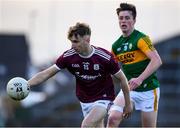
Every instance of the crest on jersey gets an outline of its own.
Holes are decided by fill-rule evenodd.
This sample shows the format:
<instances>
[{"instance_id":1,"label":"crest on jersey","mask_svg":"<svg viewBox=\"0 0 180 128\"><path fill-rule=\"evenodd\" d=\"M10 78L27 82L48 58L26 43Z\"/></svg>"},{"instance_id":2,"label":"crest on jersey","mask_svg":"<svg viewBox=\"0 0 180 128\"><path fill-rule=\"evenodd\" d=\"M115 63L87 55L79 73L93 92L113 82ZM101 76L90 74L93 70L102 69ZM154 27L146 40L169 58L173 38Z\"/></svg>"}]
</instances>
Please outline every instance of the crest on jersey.
<instances>
[{"instance_id":1,"label":"crest on jersey","mask_svg":"<svg viewBox=\"0 0 180 128\"><path fill-rule=\"evenodd\" d=\"M129 44L129 49L132 49L132 43Z\"/></svg>"},{"instance_id":2,"label":"crest on jersey","mask_svg":"<svg viewBox=\"0 0 180 128\"><path fill-rule=\"evenodd\" d=\"M94 70L99 70L99 64L94 64Z\"/></svg>"}]
</instances>

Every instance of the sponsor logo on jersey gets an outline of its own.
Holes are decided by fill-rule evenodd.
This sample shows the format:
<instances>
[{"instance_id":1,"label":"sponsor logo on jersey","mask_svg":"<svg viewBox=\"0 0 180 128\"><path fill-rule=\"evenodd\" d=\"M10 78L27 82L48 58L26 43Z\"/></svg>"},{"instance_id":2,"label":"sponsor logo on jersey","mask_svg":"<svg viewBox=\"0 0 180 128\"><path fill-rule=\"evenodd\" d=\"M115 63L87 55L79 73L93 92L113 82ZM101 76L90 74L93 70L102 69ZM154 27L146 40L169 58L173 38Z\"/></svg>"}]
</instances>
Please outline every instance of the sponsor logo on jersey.
<instances>
[{"instance_id":1,"label":"sponsor logo on jersey","mask_svg":"<svg viewBox=\"0 0 180 128\"><path fill-rule=\"evenodd\" d=\"M147 59L147 56L145 54L138 50L134 50L136 51L127 52L120 54L117 56L118 61L123 62L121 63L127 64L138 63L139 62Z\"/></svg>"},{"instance_id":2,"label":"sponsor logo on jersey","mask_svg":"<svg viewBox=\"0 0 180 128\"><path fill-rule=\"evenodd\" d=\"M80 78L84 80L94 80L99 77L101 77L101 76L100 72L98 75L81 75L76 72L75 74Z\"/></svg>"},{"instance_id":3,"label":"sponsor logo on jersey","mask_svg":"<svg viewBox=\"0 0 180 128\"><path fill-rule=\"evenodd\" d=\"M80 64L72 64L72 67L77 68L81 67L78 65Z\"/></svg>"},{"instance_id":4,"label":"sponsor logo on jersey","mask_svg":"<svg viewBox=\"0 0 180 128\"><path fill-rule=\"evenodd\" d=\"M134 59L135 55L134 54L136 53L132 52L127 52L129 53L121 54L122 55L118 56L118 60L122 62L123 63L132 62Z\"/></svg>"}]
</instances>

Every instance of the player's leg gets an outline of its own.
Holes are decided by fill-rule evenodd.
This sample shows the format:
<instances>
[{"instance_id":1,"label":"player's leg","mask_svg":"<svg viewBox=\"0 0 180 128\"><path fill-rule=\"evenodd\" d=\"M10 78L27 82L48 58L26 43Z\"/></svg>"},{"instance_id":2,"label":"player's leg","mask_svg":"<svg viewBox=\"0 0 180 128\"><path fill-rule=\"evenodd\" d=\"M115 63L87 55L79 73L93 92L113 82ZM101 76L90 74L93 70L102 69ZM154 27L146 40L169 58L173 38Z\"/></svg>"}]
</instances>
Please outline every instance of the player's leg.
<instances>
[{"instance_id":1,"label":"player's leg","mask_svg":"<svg viewBox=\"0 0 180 128\"><path fill-rule=\"evenodd\" d=\"M107 127L118 127L120 123L123 119L123 108L125 104L124 97L121 91L116 98L115 97L114 103L111 107L109 113L107 124Z\"/></svg>"},{"instance_id":2,"label":"player's leg","mask_svg":"<svg viewBox=\"0 0 180 128\"><path fill-rule=\"evenodd\" d=\"M154 112L141 112L142 128L143 127L156 127L157 119L157 111L152 111Z\"/></svg>"},{"instance_id":3,"label":"player's leg","mask_svg":"<svg viewBox=\"0 0 180 128\"><path fill-rule=\"evenodd\" d=\"M105 127L104 120L103 118L101 121L97 123L96 127L100 128L104 128Z\"/></svg>"},{"instance_id":4,"label":"player's leg","mask_svg":"<svg viewBox=\"0 0 180 128\"><path fill-rule=\"evenodd\" d=\"M93 107L93 108L90 112L84 119L82 123L81 127L93 127L102 126L103 124L103 122L102 122L104 118L107 113L107 112L106 108L100 106L97 106Z\"/></svg>"},{"instance_id":5,"label":"player's leg","mask_svg":"<svg viewBox=\"0 0 180 128\"><path fill-rule=\"evenodd\" d=\"M104 100L99 100L95 102L94 102L91 106L90 110L86 116L85 117L81 125L81 127L104 127L104 117L106 116L107 112L108 104L109 106L110 101Z\"/></svg>"},{"instance_id":6,"label":"player's leg","mask_svg":"<svg viewBox=\"0 0 180 128\"><path fill-rule=\"evenodd\" d=\"M155 89L150 91L144 92L144 94L146 93L146 95L142 96L145 98L143 98L144 100L142 104L141 114L142 126L145 127L156 127L157 120L158 110L159 97L160 93L159 88ZM150 97L149 98L149 99L146 98Z\"/></svg>"}]
</instances>

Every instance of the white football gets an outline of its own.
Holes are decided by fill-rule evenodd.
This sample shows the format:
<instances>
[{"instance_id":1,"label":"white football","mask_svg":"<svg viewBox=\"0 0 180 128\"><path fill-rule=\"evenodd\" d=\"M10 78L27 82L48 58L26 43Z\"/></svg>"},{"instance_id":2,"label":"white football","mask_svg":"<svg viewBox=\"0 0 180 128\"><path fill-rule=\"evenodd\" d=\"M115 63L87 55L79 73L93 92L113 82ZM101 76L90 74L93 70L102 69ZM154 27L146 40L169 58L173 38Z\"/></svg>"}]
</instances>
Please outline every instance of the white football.
<instances>
[{"instance_id":1,"label":"white football","mask_svg":"<svg viewBox=\"0 0 180 128\"><path fill-rule=\"evenodd\" d=\"M12 99L17 100L21 100L27 97L30 91L30 86L28 84L27 80L23 79L25 78L18 77L14 77L16 78L12 78L7 84L7 86L6 90L7 88L7 93Z\"/></svg>"}]
</instances>

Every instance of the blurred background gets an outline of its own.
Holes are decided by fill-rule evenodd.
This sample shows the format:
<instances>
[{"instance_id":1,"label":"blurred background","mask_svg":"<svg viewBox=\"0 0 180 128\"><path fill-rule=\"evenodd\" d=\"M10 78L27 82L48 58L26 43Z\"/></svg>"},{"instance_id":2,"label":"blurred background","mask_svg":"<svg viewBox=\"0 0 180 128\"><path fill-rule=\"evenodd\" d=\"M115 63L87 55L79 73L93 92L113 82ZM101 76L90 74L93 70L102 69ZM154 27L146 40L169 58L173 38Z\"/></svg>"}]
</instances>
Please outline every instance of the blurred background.
<instances>
[{"instance_id":1,"label":"blurred background","mask_svg":"<svg viewBox=\"0 0 180 128\"><path fill-rule=\"evenodd\" d=\"M80 106L75 94L75 79L68 71L64 70L41 85L32 88L28 97L20 102L14 101L7 96L6 91L6 83L12 78L18 76L28 79L32 77L36 73L52 65L59 56L66 50L72 46L67 39L67 32L70 26L75 25L76 22L85 22L89 24L92 30L91 44L98 46L102 46L110 51L112 43L118 38L121 33L119 27L116 13L116 9L119 5L120 2L129 2L136 5L137 11L137 15L136 28L150 36L163 61L163 64L157 72L161 85L161 97L159 107L158 126L180 126L180 102L178 102L180 95L180 10L180 0L152 0L150 1L138 0L57 0L0 0L0 127L19 126L62 126L67 127L74 126L79 127L83 118ZM141 126L140 121L140 112L134 112L132 116L121 124L121 126ZM116 93L121 89L116 85ZM115 79L114 81L115 85L117 82Z\"/></svg>"}]
</instances>

